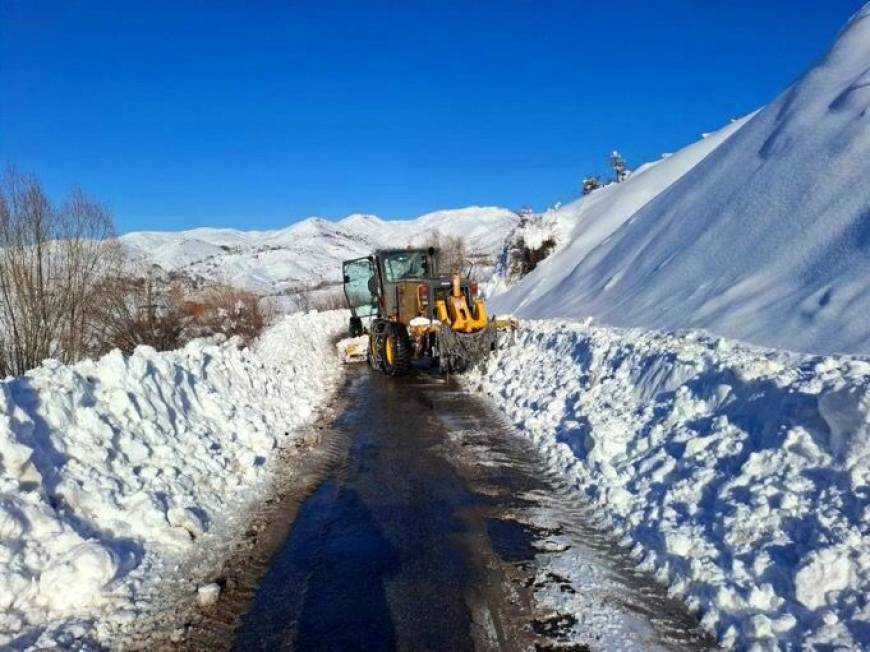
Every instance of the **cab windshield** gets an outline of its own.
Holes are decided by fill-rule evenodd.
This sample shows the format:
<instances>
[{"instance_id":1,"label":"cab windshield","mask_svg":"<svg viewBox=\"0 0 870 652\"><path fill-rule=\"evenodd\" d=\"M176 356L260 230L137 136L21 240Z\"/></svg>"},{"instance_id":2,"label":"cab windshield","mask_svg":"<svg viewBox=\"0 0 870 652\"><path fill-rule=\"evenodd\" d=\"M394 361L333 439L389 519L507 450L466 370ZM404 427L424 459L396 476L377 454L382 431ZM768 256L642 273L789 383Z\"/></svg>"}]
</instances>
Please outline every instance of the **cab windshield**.
<instances>
[{"instance_id":1,"label":"cab windshield","mask_svg":"<svg viewBox=\"0 0 870 652\"><path fill-rule=\"evenodd\" d=\"M387 281L392 282L411 279L422 279L427 277L427 257L425 252L415 251L399 252L391 254L385 257L384 264Z\"/></svg>"}]
</instances>

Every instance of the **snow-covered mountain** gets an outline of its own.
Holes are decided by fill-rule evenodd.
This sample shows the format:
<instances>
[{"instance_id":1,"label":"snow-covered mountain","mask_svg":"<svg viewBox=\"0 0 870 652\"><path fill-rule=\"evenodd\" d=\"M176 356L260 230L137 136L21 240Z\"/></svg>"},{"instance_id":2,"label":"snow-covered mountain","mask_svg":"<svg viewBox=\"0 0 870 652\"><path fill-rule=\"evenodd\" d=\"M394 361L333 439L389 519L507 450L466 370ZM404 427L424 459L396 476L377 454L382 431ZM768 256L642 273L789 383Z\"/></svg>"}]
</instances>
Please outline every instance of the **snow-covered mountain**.
<instances>
[{"instance_id":1,"label":"snow-covered mountain","mask_svg":"<svg viewBox=\"0 0 870 652\"><path fill-rule=\"evenodd\" d=\"M610 325L666 329L698 328L764 345L818 353L867 353L870 349L870 164L870 10L867 4L844 28L830 52L799 80L758 113L633 175L628 181L597 191L562 210L561 225L566 234L558 251L525 278L496 299L493 308L531 317L594 317Z\"/></svg>"},{"instance_id":2,"label":"snow-covered mountain","mask_svg":"<svg viewBox=\"0 0 870 652\"><path fill-rule=\"evenodd\" d=\"M270 295L341 282L341 261L366 255L376 248L425 244L436 234L462 238L470 255L485 271L492 266L505 238L519 219L515 212L506 209L491 207L470 207L431 213L412 220L384 220L372 215L355 214L336 222L311 217L280 230L268 231L250 231L204 228L178 232L135 232L121 236L121 241L133 256L157 265L165 270L228 283L266 295Z\"/></svg>"}]
</instances>

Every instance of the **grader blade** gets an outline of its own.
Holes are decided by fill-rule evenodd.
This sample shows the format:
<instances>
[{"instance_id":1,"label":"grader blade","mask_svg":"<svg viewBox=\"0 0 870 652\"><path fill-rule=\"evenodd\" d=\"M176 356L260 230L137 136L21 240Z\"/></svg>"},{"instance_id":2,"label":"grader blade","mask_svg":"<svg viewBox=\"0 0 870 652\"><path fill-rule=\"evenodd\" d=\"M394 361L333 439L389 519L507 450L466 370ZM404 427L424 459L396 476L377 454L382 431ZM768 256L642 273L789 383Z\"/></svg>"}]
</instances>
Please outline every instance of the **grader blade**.
<instances>
[{"instance_id":1,"label":"grader blade","mask_svg":"<svg viewBox=\"0 0 870 652\"><path fill-rule=\"evenodd\" d=\"M367 358L369 343L369 335L342 339L336 345L340 361L345 364L361 362L365 362Z\"/></svg>"}]
</instances>

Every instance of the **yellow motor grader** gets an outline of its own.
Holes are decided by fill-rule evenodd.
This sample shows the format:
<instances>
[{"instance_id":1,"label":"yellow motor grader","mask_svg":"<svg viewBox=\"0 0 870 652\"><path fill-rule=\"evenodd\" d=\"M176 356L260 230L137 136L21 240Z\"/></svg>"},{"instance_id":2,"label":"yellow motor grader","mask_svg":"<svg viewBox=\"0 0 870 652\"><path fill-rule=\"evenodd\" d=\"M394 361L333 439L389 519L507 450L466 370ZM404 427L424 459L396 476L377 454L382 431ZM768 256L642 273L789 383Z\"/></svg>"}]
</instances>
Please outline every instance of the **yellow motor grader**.
<instances>
[{"instance_id":1,"label":"yellow motor grader","mask_svg":"<svg viewBox=\"0 0 870 652\"><path fill-rule=\"evenodd\" d=\"M463 274L440 273L438 251L432 247L425 249L378 250L368 257L345 261L343 265L344 293L351 312L349 331L351 338L368 334L366 357L371 365L389 375L401 375L408 372L416 360L429 360L445 372L460 372L475 364L496 347L498 329L516 329L518 323L513 319L498 320L490 317L483 298L479 297L477 284L469 280L470 269Z\"/></svg>"}]
</instances>

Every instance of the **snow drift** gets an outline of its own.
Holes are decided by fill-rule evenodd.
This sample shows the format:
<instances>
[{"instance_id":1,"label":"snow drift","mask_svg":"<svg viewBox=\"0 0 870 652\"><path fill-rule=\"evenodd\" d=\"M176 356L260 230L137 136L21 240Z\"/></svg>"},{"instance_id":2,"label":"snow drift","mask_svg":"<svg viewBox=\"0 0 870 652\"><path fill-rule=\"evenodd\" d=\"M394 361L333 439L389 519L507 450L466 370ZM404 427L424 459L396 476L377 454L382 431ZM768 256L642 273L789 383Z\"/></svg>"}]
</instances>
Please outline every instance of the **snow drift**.
<instances>
[{"instance_id":1,"label":"snow drift","mask_svg":"<svg viewBox=\"0 0 870 652\"><path fill-rule=\"evenodd\" d=\"M702 615L702 620L727 646L761 644L763 648L832 645L853 649L869 645L870 537L866 528L870 513L870 359L804 356L754 348L696 333L673 334L603 328L577 322L526 322L515 345L499 351L484 369L467 378L469 383L487 393L518 428L538 445L554 468L571 478L579 492L599 511L601 528L622 535L643 569L651 570Z\"/></svg>"},{"instance_id":2,"label":"snow drift","mask_svg":"<svg viewBox=\"0 0 870 652\"><path fill-rule=\"evenodd\" d=\"M611 325L667 329L697 328L767 346L818 353L861 353L870 350L870 119L870 5L866 5L847 24L830 52L798 81L668 186L665 179L648 203L644 185L655 170L671 165L670 158L625 183L592 193L573 209L581 213L568 244L493 304L495 308L531 317L595 317ZM597 204L614 202L617 195L627 208Z\"/></svg>"},{"instance_id":3,"label":"snow drift","mask_svg":"<svg viewBox=\"0 0 870 652\"><path fill-rule=\"evenodd\" d=\"M0 646L36 642L40 629L48 627L49 634L71 619L87 621L128 617L143 606L136 599L176 563L189 557L205 534L242 509L267 477L274 450L293 441L296 429L310 421L339 375L330 336L345 326L345 313L292 315L269 329L252 348L239 348L237 342L194 341L179 351L160 353L143 346L127 357L116 351L99 360L65 366L51 360L24 376L0 382ZM49 636L39 641L51 647L57 642Z\"/></svg>"}]
</instances>

